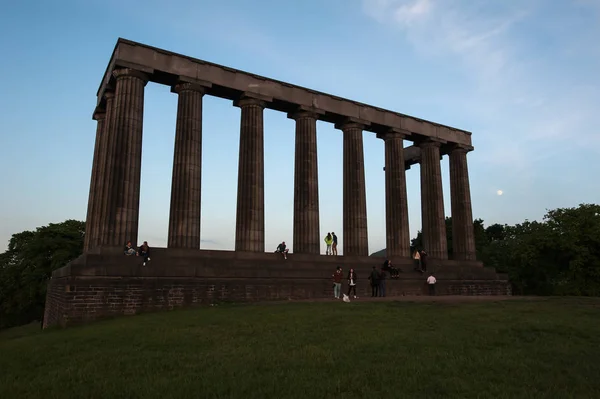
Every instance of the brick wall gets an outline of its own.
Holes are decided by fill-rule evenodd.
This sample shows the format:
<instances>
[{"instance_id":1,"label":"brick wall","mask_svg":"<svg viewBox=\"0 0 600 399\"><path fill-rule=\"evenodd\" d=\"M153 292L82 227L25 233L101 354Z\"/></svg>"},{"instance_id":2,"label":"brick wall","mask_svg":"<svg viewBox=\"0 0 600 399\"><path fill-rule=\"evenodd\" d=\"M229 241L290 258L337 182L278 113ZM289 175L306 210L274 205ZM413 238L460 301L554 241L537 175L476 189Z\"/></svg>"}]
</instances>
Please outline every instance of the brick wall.
<instances>
[{"instance_id":1,"label":"brick wall","mask_svg":"<svg viewBox=\"0 0 600 399\"><path fill-rule=\"evenodd\" d=\"M291 254L286 261L277 253L246 253L227 251L181 250L161 249L153 250L151 263L143 268L140 257L123 257L120 247L84 255L63 268L54 271L48 287L44 326L66 326L109 317L224 302L246 302L272 300L326 298L333 297L331 275L337 266L343 266L344 276L351 267L358 273L358 296L371 296L368 278L373 266L381 266L382 258L297 255ZM478 262L439 261L430 263L438 282L436 289L438 295L511 295L510 286L506 276L496 273L494 269L484 267ZM427 295L426 276L413 271L413 260L399 259L392 262L402 271L398 280L387 280L387 296ZM346 293L347 287L345 279L341 290Z\"/></svg>"},{"instance_id":2,"label":"brick wall","mask_svg":"<svg viewBox=\"0 0 600 399\"><path fill-rule=\"evenodd\" d=\"M206 305L222 302L249 302L256 301L325 298L333 296L332 284L329 280L304 279L270 280L258 279L198 279L131 278L125 279L104 278L67 277L50 280L46 313L45 326L67 326L103 318L194 306ZM505 281L448 281L439 283L436 288L438 295L450 294L469 295L509 295L510 285ZM386 286L387 296L418 295L427 295L427 287L422 279L387 280ZM357 289L358 296L371 296L369 283L364 281ZM344 282L342 288L345 293L348 287Z\"/></svg>"}]
</instances>

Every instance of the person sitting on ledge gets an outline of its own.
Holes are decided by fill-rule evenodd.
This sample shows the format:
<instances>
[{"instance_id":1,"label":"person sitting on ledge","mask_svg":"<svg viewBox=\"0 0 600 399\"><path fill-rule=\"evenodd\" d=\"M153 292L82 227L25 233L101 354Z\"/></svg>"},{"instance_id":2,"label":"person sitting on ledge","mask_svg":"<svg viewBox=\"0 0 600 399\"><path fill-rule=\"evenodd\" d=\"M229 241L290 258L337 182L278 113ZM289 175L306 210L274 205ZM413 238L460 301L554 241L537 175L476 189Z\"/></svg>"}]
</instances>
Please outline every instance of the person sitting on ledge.
<instances>
[{"instance_id":1,"label":"person sitting on ledge","mask_svg":"<svg viewBox=\"0 0 600 399\"><path fill-rule=\"evenodd\" d=\"M132 245L131 241L128 241L125 246L124 249L124 254L128 256L131 256L136 254L136 250L132 247Z\"/></svg>"},{"instance_id":2,"label":"person sitting on ledge","mask_svg":"<svg viewBox=\"0 0 600 399\"><path fill-rule=\"evenodd\" d=\"M150 253L150 249L146 240L144 242L139 248L138 254L143 257L143 262L142 266L145 266L148 261L150 261L150 256L149 258Z\"/></svg>"},{"instance_id":3,"label":"person sitting on ledge","mask_svg":"<svg viewBox=\"0 0 600 399\"><path fill-rule=\"evenodd\" d=\"M390 273L390 278L395 279L395 278L399 278L399 270L396 268L392 266L392 262L390 260L386 260L383 265L382 268L383 271L386 271Z\"/></svg>"},{"instance_id":4,"label":"person sitting on ledge","mask_svg":"<svg viewBox=\"0 0 600 399\"><path fill-rule=\"evenodd\" d=\"M287 253L290 251L286 247L285 241L284 241L280 244L279 244L275 252L277 253L281 253L283 255L284 259L287 259Z\"/></svg>"}]
</instances>

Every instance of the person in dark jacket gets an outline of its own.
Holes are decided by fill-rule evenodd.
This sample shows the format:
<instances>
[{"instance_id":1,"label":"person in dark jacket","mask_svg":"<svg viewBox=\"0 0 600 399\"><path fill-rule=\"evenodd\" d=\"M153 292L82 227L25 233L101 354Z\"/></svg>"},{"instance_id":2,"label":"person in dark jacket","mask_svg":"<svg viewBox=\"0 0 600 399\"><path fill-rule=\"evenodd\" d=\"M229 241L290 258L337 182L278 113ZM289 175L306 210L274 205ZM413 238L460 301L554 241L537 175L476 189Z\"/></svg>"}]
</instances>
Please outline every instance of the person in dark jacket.
<instances>
[{"instance_id":1,"label":"person in dark jacket","mask_svg":"<svg viewBox=\"0 0 600 399\"><path fill-rule=\"evenodd\" d=\"M334 231L333 233L332 231L332 237L333 241L332 246L332 255L338 255L337 247L338 243L338 238Z\"/></svg>"},{"instance_id":2,"label":"person in dark jacket","mask_svg":"<svg viewBox=\"0 0 600 399\"><path fill-rule=\"evenodd\" d=\"M342 269L339 265L336 269L336 270L332 276L333 280L334 296L334 298L338 299L340 298L342 294L341 289L342 280L343 278Z\"/></svg>"},{"instance_id":3,"label":"person in dark jacket","mask_svg":"<svg viewBox=\"0 0 600 399\"><path fill-rule=\"evenodd\" d=\"M386 289L386 283L387 275L385 271L382 266L381 272L379 274L379 296L381 297L385 297Z\"/></svg>"},{"instance_id":4,"label":"person in dark jacket","mask_svg":"<svg viewBox=\"0 0 600 399\"><path fill-rule=\"evenodd\" d=\"M136 251L133 247L131 241L128 241L124 247L124 254L128 256L136 255Z\"/></svg>"},{"instance_id":5,"label":"person in dark jacket","mask_svg":"<svg viewBox=\"0 0 600 399\"><path fill-rule=\"evenodd\" d=\"M286 244L284 240L283 242L279 244L275 252L277 253L281 253L283 255L284 259L287 259L287 255L289 251L290 250L286 248Z\"/></svg>"},{"instance_id":6,"label":"person in dark jacket","mask_svg":"<svg viewBox=\"0 0 600 399\"><path fill-rule=\"evenodd\" d=\"M372 290L372 297L376 297L378 296L379 282L380 275L375 266L373 266L373 268L369 278Z\"/></svg>"},{"instance_id":7,"label":"person in dark jacket","mask_svg":"<svg viewBox=\"0 0 600 399\"><path fill-rule=\"evenodd\" d=\"M390 278L399 278L399 270L393 266L391 261L390 260L386 260L383 265L382 267L382 271L383 270L390 273Z\"/></svg>"},{"instance_id":8,"label":"person in dark jacket","mask_svg":"<svg viewBox=\"0 0 600 399\"><path fill-rule=\"evenodd\" d=\"M427 261L428 255L426 251L424 250L422 250L420 254L421 271L422 273L427 271Z\"/></svg>"},{"instance_id":9,"label":"person in dark jacket","mask_svg":"<svg viewBox=\"0 0 600 399\"><path fill-rule=\"evenodd\" d=\"M356 291L356 285L357 277L356 273L354 269L350 269L348 275L347 280L348 278L348 290L347 294L349 297L352 291L354 294L354 298L357 298Z\"/></svg>"},{"instance_id":10,"label":"person in dark jacket","mask_svg":"<svg viewBox=\"0 0 600 399\"><path fill-rule=\"evenodd\" d=\"M150 261L150 249L148 244L145 240L142 245L139 248L138 254L143 257L143 262L142 266L145 266L148 261Z\"/></svg>"}]
</instances>

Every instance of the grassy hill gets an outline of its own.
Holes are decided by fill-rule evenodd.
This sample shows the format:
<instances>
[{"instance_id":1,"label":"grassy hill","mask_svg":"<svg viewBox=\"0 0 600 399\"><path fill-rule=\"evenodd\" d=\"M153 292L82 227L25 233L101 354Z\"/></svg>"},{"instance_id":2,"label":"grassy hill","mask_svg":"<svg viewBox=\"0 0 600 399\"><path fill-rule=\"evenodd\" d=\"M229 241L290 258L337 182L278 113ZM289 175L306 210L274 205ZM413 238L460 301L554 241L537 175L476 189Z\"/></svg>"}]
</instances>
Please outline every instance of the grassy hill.
<instances>
[{"instance_id":1,"label":"grassy hill","mask_svg":"<svg viewBox=\"0 0 600 399\"><path fill-rule=\"evenodd\" d=\"M552 298L539 300L475 301L460 304L449 302L329 302L252 305L232 305L127 317L64 330L39 331L39 324L0 332L0 398L276 398L535 398L539 397L576 398L600 397L600 299Z\"/></svg>"}]
</instances>

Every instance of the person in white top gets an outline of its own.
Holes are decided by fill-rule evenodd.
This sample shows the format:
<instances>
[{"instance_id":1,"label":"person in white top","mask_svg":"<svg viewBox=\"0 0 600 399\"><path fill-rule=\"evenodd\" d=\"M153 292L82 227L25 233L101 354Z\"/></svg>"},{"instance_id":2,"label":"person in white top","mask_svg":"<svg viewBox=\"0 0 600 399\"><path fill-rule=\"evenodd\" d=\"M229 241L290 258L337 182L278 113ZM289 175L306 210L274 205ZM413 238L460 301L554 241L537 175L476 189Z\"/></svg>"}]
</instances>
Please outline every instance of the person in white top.
<instances>
[{"instance_id":1,"label":"person in white top","mask_svg":"<svg viewBox=\"0 0 600 399\"><path fill-rule=\"evenodd\" d=\"M435 285L437 281L435 277L434 278L433 273L430 273L430 275L427 279L427 283L429 288L429 295L431 296L435 296Z\"/></svg>"}]
</instances>

